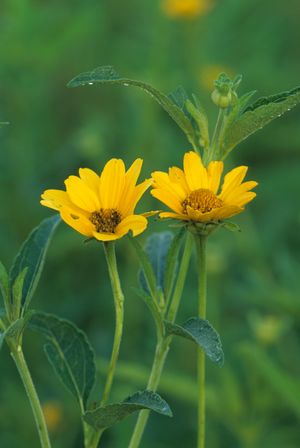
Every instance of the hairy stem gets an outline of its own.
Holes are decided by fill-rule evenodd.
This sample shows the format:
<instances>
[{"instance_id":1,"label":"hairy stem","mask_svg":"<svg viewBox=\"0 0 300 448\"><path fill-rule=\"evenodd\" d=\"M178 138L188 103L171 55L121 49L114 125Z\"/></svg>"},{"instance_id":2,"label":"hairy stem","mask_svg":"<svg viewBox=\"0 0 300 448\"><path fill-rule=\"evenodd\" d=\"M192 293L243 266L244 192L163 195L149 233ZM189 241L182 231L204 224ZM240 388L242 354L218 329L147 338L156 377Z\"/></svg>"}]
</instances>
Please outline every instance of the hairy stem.
<instances>
[{"instance_id":1,"label":"hairy stem","mask_svg":"<svg viewBox=\"0 0 300 448\"><path fill-rule=\"evenodd\" d=\"M184 286L192 249L192 240L191 236L187 231L187 238L179 270L176 284L170 306L169 310L167 314L167 319L174 322L180 302ZM169 349L170 343L172 339L170 336L165 338L158 338L155 354L151 371L147 386L147 390L155 391L157 390L164 365ZM140 411L130 442L129 448L137 448L140 443L149 417L150 411L146 410Z\"/></svg>"},{"instance_id":2,"label":"hairy stem","mask_svg":"<svg viewBox=\"0 0 300 448\"><path fill-rule=\"evenodd\" d=\"M12 358L13 358L21 378L29 400L33 413L42 448L51 448L48 432L44 416L38 396L35 387L33 383L32 378L22 351L22 348L19 344L17 347L12 344L9 344L11 352Z\"/></svg>"}]
</instances>

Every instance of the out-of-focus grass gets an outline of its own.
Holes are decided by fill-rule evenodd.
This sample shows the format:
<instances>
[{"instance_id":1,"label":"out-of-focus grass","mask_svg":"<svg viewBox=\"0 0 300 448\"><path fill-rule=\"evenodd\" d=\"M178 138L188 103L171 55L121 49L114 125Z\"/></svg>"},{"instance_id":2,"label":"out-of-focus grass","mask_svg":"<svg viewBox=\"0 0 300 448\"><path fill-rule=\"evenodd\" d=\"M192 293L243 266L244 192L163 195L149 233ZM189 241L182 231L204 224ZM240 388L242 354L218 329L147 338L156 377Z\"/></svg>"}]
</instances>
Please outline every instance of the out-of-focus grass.
<instances>
[{"instance_id":1,"label":"out-of-focus grass","mask_svg":"<svg viewBox=\"0 0 300 448\"><path fill-rule=\"evenodd\" d=\"M143 173L144 178L154 169L164 169L181 161L183 152L190 148L184 137L158 105L139 91L117 87L66 89L66 83L75 75L98 65L113 64L120 73L150 82L168 93L182 83L190 93L197 92L213 119L217 115L209 98L212 80L219 70L245 74L241 91L257 89L262 96L300 85L299 28L300 7L298 0L290 0L288 5L278 0L216 0L208 12L189 19L164 15L161 2L79 1L54 0L50 2L3 0L1 8L0 121L9 121L11 125L0 129L0 203L0 250L2 262L9 264L18 247L31 228L50 212L39 206L39 197L44 188L60 188L64 178L82 166L100 170L107 159L114 156L122 157L129 163L140 155L145 159ZM208 365L208 447L213 448L295 448L300 446L298 397L300 365L299 327L300 323L299 280L299 126L300 110L295 110L243 143L227 163L228 168L238 163L249 165L249 178L259 180L258 197L237 220L243 229L240 235L218 232L209 244L209 293L208 316L222 336L226 359L224 369ZM86 331L99 356L100 375L99 384L103 383L103 359L108 359L112 340L114 316L110 288L101 247L93 243L83 246L81 237L62 224L54 239L34 303L34 307L57 313L73 320ZM196 438L196 408L194 402L195 348L186 341L174 340L160 392L170 403L174 412L173 420L152 415L142 447L194 446ZM154 349L154 329L149 313L130 288L136 285L137 260L125 241L120 241L117 249L121 274L126 290L126 322L120 369L113 390L113 399L119 400L145 385L145 375L150 367ZM38 447L38 443L29 406L8 352L5 348L1 354L0 413L0 448ZM51 433L55 448L82 447L82 439L75 404L48 367L39 341L28 333L25 348L42 401L49 408L49 403L61 403L60 416ZM105 434L103 446L126 448L135 418L131 417ZM196 313L195 273L191 269L178 322ZM166 225L153 221L148 232L164 230ZM148 194L143 209L158 207Z\"/></svg>"}]
</instances>

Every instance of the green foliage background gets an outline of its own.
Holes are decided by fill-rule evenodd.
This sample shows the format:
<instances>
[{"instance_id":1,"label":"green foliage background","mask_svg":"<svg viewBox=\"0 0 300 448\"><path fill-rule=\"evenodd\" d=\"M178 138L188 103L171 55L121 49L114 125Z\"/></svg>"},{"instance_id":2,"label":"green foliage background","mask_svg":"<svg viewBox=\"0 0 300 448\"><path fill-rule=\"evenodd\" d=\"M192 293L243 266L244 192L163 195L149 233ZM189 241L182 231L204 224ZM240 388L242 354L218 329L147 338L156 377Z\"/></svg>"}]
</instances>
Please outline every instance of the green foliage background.
<instances>
[{"instance_id":1,"label":"green foliage background","mask_svg":"<svg viewBox=\"0 0 300 448\"><path fill-rule=\"evenodd\" d=\"M168 93L182 83L189 93L198 93L214 121L216 113L207 85L216 65L232 74L244 73L244 80L240 92L256 89L261 97L300 85L299 28L300 6L298 1L260 0L216 0L209 14L192 20L175 20L163 15L160 1L76 1L3 0L1 7L0 121L10 121L0 132L0 253L2 261L8 266L28 232L51 212L39 205L39 195L45 188L61 188L65 178L85 165L99 171L112 156L124 158L128 164L141 155L144 159L143 178L152 171L181 163L183 152L190 149L182 133L152 99L136 89L110 86L67 89L66 84L74 75L101 65L112 64L121 74L146 81ZM222 335L226 359L224 368L208 365L208 411L207 444L208 448L297 448L300 444L299 422L300 410L300 355L299 332L300 323L299 276L299 131L300 109L296 109L239 146L227 161L227 169L239 163L249 165L248 179L259 180L258 197L236 221L242 228L242 234L232 234L223 230L211 238L209 246L209 281L208 318ZM101 246L94 243L82 245L83 238L62 224L55 236L33 306L72 320L86 331L97 352L101 386L112 343L114 316L111 292ZM177 338L173 344L159 392L171 405L175 417L151 416L142 448L196 446L195 346ZM119 373L114 385L112 399L119 400L138 389L144 388L154 352L154 328L148 311L131 289L136 283L137 259L126 241L119 241L117 249L121 275L126 293L126 327L121 351ZM47 364L40 339L28 332L25 349L43 404L59 403L61 417L51 433L54 448L82 447L82 438L74 400L55 377ZM0 448L39 447L30 409L8 351L4 349L1 354L0 411ZM103 447L126 447L135 421L134 415L107 432L103 438ZM196 275L191 268L178 320L182 322L196 312ZM142 210L157 208L157 204L148 194L141 205ZM165 229L167 225L152 221L148 233Z\"/></svg>"}]
</instances>

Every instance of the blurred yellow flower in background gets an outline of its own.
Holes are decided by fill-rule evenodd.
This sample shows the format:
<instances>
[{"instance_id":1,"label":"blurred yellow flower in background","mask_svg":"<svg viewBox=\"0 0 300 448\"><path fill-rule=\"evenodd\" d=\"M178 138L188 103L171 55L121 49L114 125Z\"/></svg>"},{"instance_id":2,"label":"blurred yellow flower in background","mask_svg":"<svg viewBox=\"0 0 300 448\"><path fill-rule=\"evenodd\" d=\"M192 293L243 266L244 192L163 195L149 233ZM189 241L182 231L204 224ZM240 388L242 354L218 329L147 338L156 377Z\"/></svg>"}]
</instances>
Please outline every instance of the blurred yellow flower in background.
<instances>
[{"instance_id":1,"label":"blurred yellow flower in background","mask_svg":"<svg viewBox=\"0 0 300 448\"><path fill-rule=\"evenodd\" d=\"M66 191L58 190L46 190L42 195L41 204L60 212L61 218L70 226L80 233L88 237L93 237L101 241L109 241L119 239L131 231L135 237L147 228L147 220L145 216L134 214L135 207L142 196L152 183L151 179L146 180L140 184L136 185L143 163L142 159L136 159L126 173L124 162L120 159L111 159L105 166L100 176L88 168L79 168L79 176L70 176L65 181Z\"/></svg>"},{"instance_id":2,"label":"blurred yellow flower in background","mask_svg":"<svg viewBox=\"0 0 300 448\"><path fill-rule=\"evenodd\" d=\"M223 161L211 161L206 169L203 164L200 156L193 151L184 154L183 169L175 167L171 167L168 173L157 171L152 174L154 182L151 194L170 208L173 212L160 212L160 218L174 218L179 220L199 222L219 221L240 213L244 210L244 205L254 199L256 193L250 191L258 184L254 181L242 182L248 170L247 166L240 166L235 168L225 175L221 191L218 195L219 186L224 166Z\"/></svg>"},{"instance_id":3,"label":"blurred yellow flower in background","mask_svg":"<svg viewBox=\"0 0 300 448\"><path fill-rule=\"evenodd\" d=\"M47 427L48 427L49 431L53 432L57 429L61 422L63 417L63 414L61 406L59 402L53 401L48 401L43 404L42 408L46 423Z\"/></svg>"},{"instance_id":4,"label":"blurred yellow flower in background","mask_svg":"<svg viewBox=\"0 0 300 448\"><path fill-rule=\"evenodd\" d=\"M230 78L234 78L235 77L235 73L233 69L229 67L220 65L204 65L201 69L199 79L201 87L208 91L212 91L214 88L214 81L219 78L220 73L224 73L225 72Z\"/></svg>"},{"instance_id":5,"label":"blurred yellow flower in background","mask_svg":"<svg viewBox=\"0 0 300 448\"><path fill-rule=\"evenodd\" d=\"M198 17L203 15L210 10L213 4L211 0L164 0L162 4L162 9L166 16L173 18L177 18L190 19Z\"/></svg>"}]
</instances>

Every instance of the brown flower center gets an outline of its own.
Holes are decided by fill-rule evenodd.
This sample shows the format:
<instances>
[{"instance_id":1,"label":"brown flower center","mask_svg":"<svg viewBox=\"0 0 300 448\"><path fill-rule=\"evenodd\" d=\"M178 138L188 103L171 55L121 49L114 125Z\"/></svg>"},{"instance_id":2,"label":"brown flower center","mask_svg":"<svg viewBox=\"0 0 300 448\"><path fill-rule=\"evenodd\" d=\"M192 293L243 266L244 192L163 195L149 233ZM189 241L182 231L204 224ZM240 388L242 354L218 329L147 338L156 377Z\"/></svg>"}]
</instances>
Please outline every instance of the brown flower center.
<instances>
[{"instance_id":1,"label":"brown flower center","mask_svg":"<svg viewBox=\"0 0 300 448\"><path fill-rule=\"evenodd\" d=\"M187 214L187 206L191 207L192 209L200 211L203 213L211 212L210 211L215 208L219 208L223 205L223 201L216 196L212 191L208 189L201 188L191 192L187 197L182 203L183 213Z\"/></svg>"},{"instance_id":2,"label":"brown flower center","mask_svg":"<svg viewBox=\"0 0 300 448\"><path fill-rule=\"evenodd\" d=\"M117 226L121 221L121 216L119 212L117 210L113 209L105 209L101 208L99 211L95 211L91 213L89 219L95 226L97 232L103 232L114 233L115 229Z\"/></svg>"}]
</instances>

